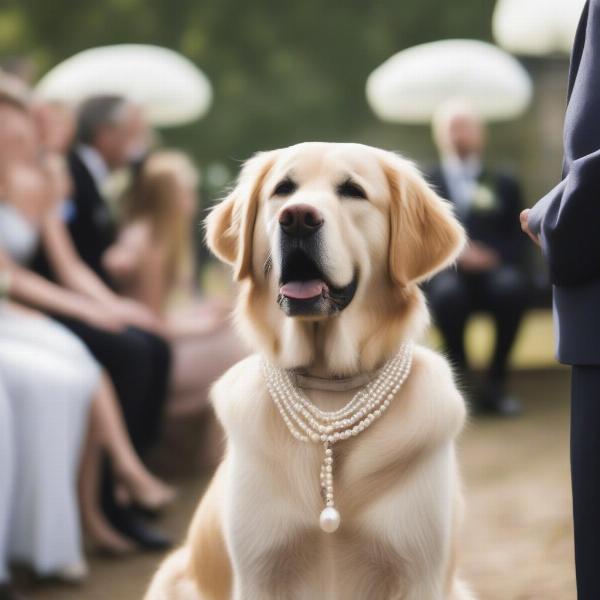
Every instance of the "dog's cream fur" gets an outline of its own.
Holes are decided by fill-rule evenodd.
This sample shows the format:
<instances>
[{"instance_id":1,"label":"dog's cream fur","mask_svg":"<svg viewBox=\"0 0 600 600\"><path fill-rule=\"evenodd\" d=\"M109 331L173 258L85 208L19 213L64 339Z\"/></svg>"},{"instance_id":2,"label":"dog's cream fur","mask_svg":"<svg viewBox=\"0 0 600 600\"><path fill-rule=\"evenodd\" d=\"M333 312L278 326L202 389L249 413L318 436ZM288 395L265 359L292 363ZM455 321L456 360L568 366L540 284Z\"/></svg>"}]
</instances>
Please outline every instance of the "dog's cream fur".
<instances>
[{"instance_id":1,"label":"dog's cream fur","mask_svg":"<svg viewBox=\"0 0 600 600\"><path fill-rule=\"evenodd\" d=\"M453 443L465 421L465 407L445 360L428 349L416 347L412 372L383 418L359 436L336 443L336 503L342 516L341 528L334 534L321 533L317 521L323 504L318 490L322 447L298 442L290 435L266 390L257 354L231 368L213 387L212 402L228 436L227 454L197 510L185 545L166 560L155 576L146 600L467 600L474 598L457 576L457 541L460 529L461 493ZM394 154L361 145L310 143L258 155L246 163L236 189L209 215L207 242L217 256L232 265L240 287L236 317L242 331L258 351L285 368L303 368L320 377L346 376L375 370L394 354L402 340L418 338L427 322L427 311L418 283L453 262L464 242L464 234L448 207L426 184L412 165ZM339 315L320 318L288 318L277 305L279 269L277 217L282 209L295 203L314 205L324 216L322 253L326 276L334 286L346 286L356 271L360 279L354 299ZM355 393L306 391L321 408L340 408ZM369 200L338 198L334 186L349 175L364 188ZM272 197L274 186L291 172L300 188L289 198Z\"/></svg>"}]
</instances>

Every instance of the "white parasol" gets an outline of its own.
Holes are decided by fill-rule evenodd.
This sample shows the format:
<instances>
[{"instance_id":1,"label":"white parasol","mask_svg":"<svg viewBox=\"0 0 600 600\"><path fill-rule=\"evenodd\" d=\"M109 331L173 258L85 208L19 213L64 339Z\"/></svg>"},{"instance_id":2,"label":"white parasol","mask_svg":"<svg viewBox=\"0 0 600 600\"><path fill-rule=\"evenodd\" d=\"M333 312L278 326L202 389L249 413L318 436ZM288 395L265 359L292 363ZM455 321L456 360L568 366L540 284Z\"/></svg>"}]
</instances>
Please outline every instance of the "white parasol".
<instances>
[{"instance_id":1,"label":"white parasol","mask_svg":"<svg viewBox=\"0 0 600 600\"><path fill-rule=\"evenodd\" d=\"M118 94L129 98L141 104L144 108L148 119L154 126L170 126L184 124L200 118L208 111L212 100L212 87L206 76L189 60L173 50L149 45L125 44L90 49L79 53L59 64L44 76L36 87L36 95L44 99L77 104L92 96L100 94Z\"/></svg>"},{"instance_id":2,"label":"white parasol","mask_svg":"<svg viewBox=\"0 0 600 600\"><path fill-rule=\"evenodd\" d=\"M476 40L444 40L410 48L394 55L380 66L369 76L366 88L368 101L377 116L386 121L406 123L429 123L438 107L449 99L459 97L465 100L486 120L505 120L516 118L526 110L531 100L533 88L529 75L519 62L507 53L493 45Z\"/></svg>"},{"instance_id":3,"label":"white parasol","mask_svg":"<svg viewBox=\"0 0 600 600\"><path fill-rule=\"evenodd\" d=\"M502 47L516 54L540 56L555 54L569 54L572 47L578 23L586 0L498 0L493 17L493 30L495 38Z\"/></svg>"}]
</instances>

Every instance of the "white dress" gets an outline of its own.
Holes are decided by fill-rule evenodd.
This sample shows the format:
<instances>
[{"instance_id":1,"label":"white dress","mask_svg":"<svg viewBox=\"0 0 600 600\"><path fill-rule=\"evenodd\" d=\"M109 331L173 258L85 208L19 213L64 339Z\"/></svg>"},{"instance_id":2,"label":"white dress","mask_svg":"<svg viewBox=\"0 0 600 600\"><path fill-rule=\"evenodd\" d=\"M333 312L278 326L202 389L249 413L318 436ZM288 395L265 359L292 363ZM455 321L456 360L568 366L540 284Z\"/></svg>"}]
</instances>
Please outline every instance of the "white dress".
<instances>
[{"instance_id":1,"label":"white dress","mask_svg":"<svg viewBox=\"0 0 600 600\"><path fill-rule=\"evenodd\" d=\"M0 584L5 583L9 578L7 560L9 554L8 549L8 543L14 471L14 452L12 418L9 400L1 381L0 382Z\"/></svg>"},{"instance_id":2,"label":"white dress","mask_svg":"<svg viewBox=\"0 0 600 600\"><path fill-rule=\"evenodd\" d=\"M0 415L4 429L8 427L10 436L0 436L0 444L9 448L0 454L0 479L7 479L7 486L0 485L0 547L2 552L2 522L7 520L1 513L3 509L8 513L7 549L0 556L0 577L2 573L2 560L11 559L29 564L39 575L48 575L77 564L83 560L79 513L77 501L77 476L83 440L87 427L90 402L99 381L100 369L80 340L61 325L45 318L21 314L0 303L0 381L5 391L4 410L8 415ZM9 236L2 236L0 245L16 259L24 260L23 250L9 247ZM0 237L2 233L3 211L0 209Z\"/></svg>"}]
</instances>

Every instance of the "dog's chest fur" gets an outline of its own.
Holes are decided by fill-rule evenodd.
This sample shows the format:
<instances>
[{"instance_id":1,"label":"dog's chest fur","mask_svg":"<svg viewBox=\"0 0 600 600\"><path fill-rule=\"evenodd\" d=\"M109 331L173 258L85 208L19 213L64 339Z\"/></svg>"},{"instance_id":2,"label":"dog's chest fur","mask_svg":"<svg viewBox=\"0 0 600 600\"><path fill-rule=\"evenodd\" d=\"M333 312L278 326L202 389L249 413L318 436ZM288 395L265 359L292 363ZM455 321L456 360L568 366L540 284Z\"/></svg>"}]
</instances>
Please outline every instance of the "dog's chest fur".
<instances>
[{"instance_id":1,"label":"dog's chest fur","mask_svg":"<svg viewBox=\"0 0 600 600\"><path fill-rule=\"evenodd\" d=\"M323 506L319 489L319 471L323 450L319 444L304 444L293 439L276 410L262 380L258 358L248 359L243 375L229 377L214 390L215 405L228 434L229 448L226 471L225 533L235 572L253 579L253 585L271 597L302 600L317 597L366 599L403 597L402 590L423 566L423 561L441 562L448 544L449 520L444 513L453 504L449 473L454 467L452 441L457 423L464 414L450 403L445 407L436 387L424 385L423 373L414 373L393 402L387 414L364 433L334 445L336 502L342 517L342 525L335 534L322 533L317 522ZM355 390L337 393L310 390L306 394L322 408L337 409L351 398ZM415 406L418 400L422 405L438 403L449 414L440 414L443 424L437 419L420 419L426 406ZM430 518L418 532L413 523L422 520L422 511ZM430 557L422 557L424 547L430 551ZM235 382L245 381L244 390ZM424 397L418 398L415 393L418 389Z\"/></svg>"}]
</instances>

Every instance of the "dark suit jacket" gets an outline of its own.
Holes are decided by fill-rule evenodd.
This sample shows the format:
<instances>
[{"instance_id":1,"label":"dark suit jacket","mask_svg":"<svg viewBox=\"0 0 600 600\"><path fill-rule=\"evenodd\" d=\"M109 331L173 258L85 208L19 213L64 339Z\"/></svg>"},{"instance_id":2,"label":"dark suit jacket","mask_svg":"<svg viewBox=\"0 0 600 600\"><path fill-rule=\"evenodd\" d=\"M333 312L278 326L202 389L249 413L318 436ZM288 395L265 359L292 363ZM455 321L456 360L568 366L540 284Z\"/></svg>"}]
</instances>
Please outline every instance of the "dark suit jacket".
<instances>
[{"instance_id":1,"label":"dark suit jacket","mask_svg":"<svg viewBox=\"0 0 600 600\"><path fill-rule=\"evenodd\" d=\"M78 156L73 151L68 158L68 164L73 184L73 192L72 197L73 209L67 223L74 244L82 260L106 283L111 285L110 279L102 265L101 259L104 252L114 241L116 233L110 210L101 195L91 174ZM53 279L53 274L42 248L34 262L34 269L46 277Z\"/></svg>"},{"instance_id":2,"label":"dark suit jacket","mask_svg":"<svg viewBox=\"0 0 600 600\"><path fill-rule=\"evenodd\" d=\"M74 243L82 259L107 283L109 278L101 263L102 255L115 240L116 232L114 223L108 205L101 195L92 176L77 154L71 153L69 157L69 166L74 186L73 200L75 204L75 215L68 225Z\"/></svg>"},{"instance_id":3,"label":"dark suit jacket","mask_svg":"<svg viewBox=\"0 0 600 600\"><path fill-rule=\"evenodd\" d=\"M562 182L533 207L529 219L530 228L541 236L544 254L547 260L554 289L555 318L558 335L558 359L569 364L600 364L600 0L588 0L577 33L572 59L564 137L565 154Z\"/></svg>"},{"instance_id":4,"label":"dark suit jacket","mask_svg":"<svg viewBox=\"0 0 600 600\"><path fill-rule=\"evenodd\" d=\"M467 215L461 219L470 239L479 241L494 249L498 253L505 264L517 265L524 262L525 246L522 232L519 225L518 218L522 205L522 200L520 187L517 181L509 175L484 169L479 178L479 183L488 187L494 196L493 206L487 207L479 207L474 204ZM453 202L447 182L441 167L437 167L430 174L428 178L430 183L443 198Z\"/></svg>"}]
</instances>

